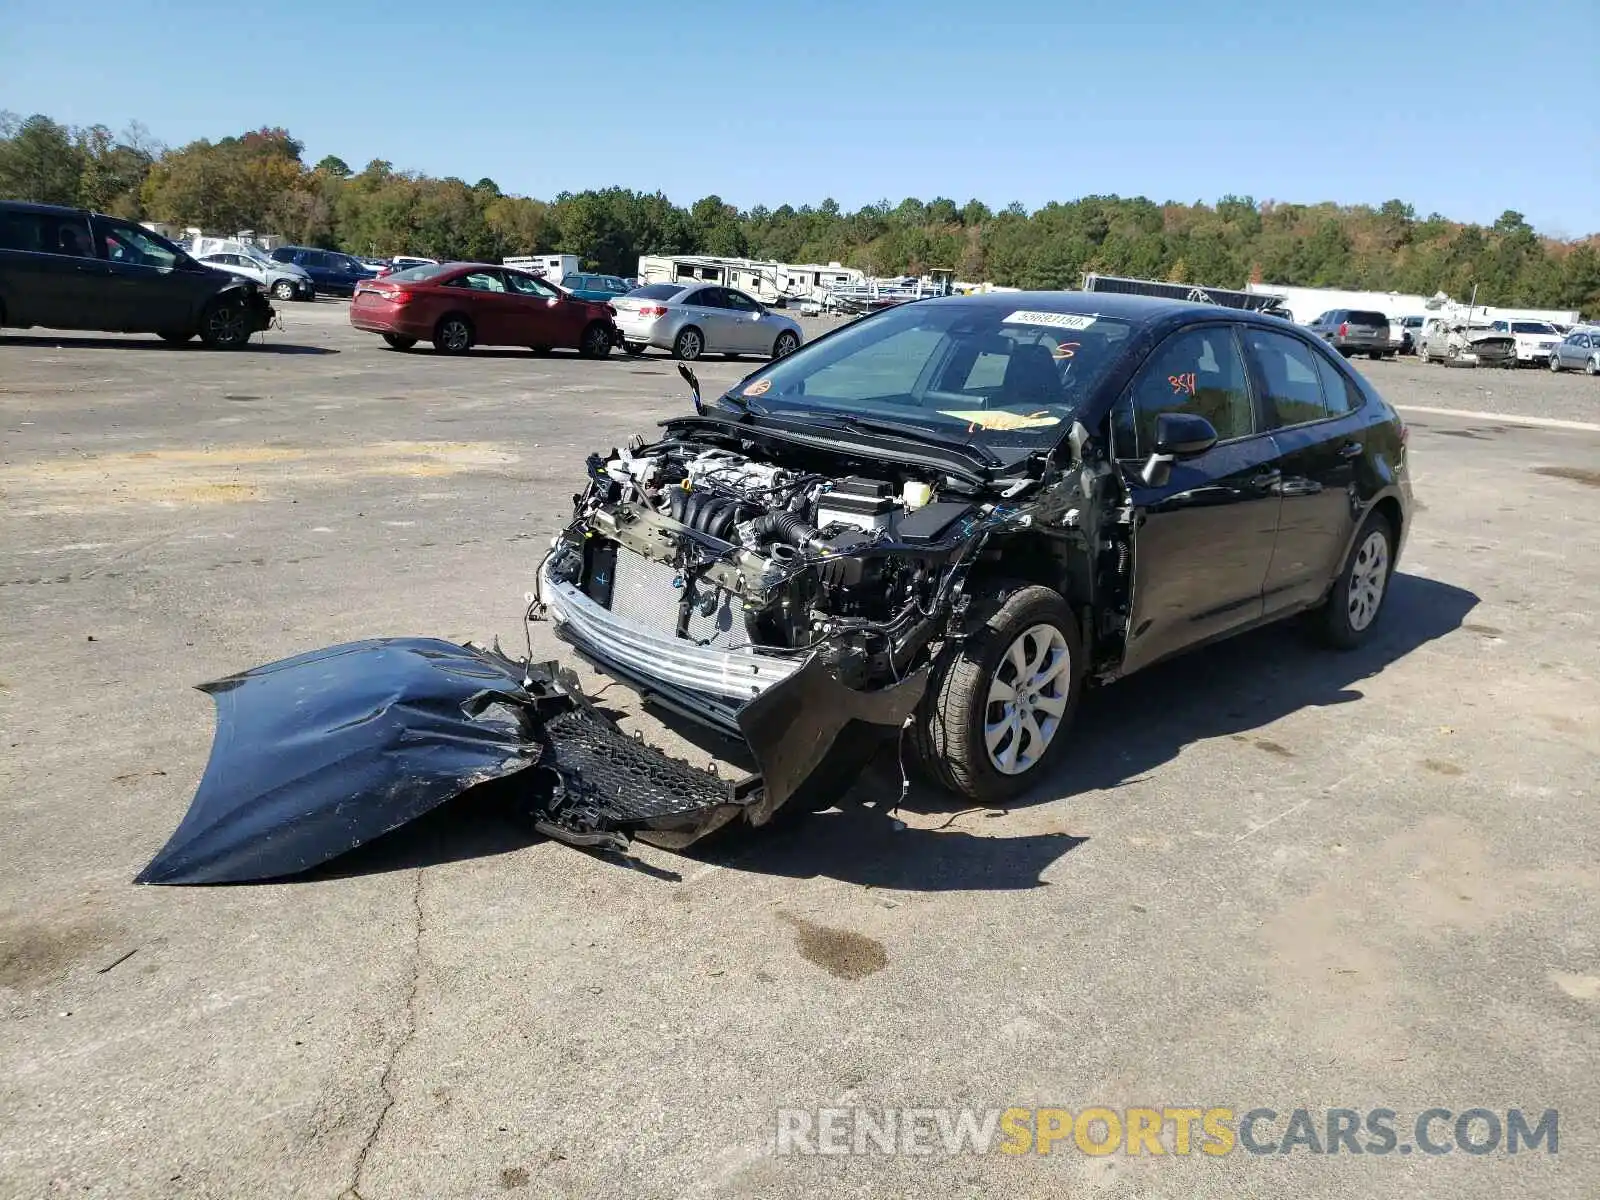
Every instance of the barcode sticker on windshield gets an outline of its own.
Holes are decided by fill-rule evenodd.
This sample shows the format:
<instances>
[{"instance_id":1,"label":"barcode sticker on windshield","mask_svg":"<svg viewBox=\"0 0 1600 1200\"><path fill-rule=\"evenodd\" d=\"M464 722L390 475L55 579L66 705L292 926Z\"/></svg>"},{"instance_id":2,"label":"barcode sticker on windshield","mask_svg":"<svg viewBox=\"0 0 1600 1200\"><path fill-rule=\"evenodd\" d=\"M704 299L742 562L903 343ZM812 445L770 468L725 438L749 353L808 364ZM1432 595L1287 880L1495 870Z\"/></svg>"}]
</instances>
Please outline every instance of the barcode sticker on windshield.
<instances>
[{"instance_id":1,"label":"barcode sticker on windshield","mask_svg":"<svg viewBox=\"0 0 1600 1200\"><path fill-rule=\"evenodd\" d=\"M1088 315L1025 310L1018 310L1005 317L1002 323L1027 324L1074 330L1086 330L1094 324L1096 317Z\"/></svg>"}]
</instances>

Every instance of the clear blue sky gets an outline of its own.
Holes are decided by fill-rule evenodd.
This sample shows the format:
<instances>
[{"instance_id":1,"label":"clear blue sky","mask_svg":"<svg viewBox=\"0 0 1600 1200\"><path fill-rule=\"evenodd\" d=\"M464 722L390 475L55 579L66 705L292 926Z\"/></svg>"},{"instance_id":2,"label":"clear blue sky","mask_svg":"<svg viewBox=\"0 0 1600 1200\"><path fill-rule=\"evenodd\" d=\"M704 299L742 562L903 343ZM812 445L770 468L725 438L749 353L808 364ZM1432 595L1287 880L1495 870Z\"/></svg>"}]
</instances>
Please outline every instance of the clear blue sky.
<instances>
[{"instance_id":1,"label":"clear blue sky","mask_svg":"<svg viewBox=\"0 0 1600 1200\"><path fill-rule=\"evenodd\" d=\"M8 2L0 26L0 108L119 128L137 118L168 145L280 124L305 143L308 162L334 152L358 168L371 158L540 197L607 184L662 191L681 204L713 192L742 207L837 200L847 208L909 196L1037 205L1098 192L1208 203L1229 192L1285 201L1380 202L1393 196L1454 218L1487 222L1515 208L1543 232L1566 237L1600 231L1600 7L1594 1L1350 3L1122 0L1097 5L805 0L775 4L751 0L565 0L280 0L222 7L185 0Z\"/></svg>"}]
</instances>

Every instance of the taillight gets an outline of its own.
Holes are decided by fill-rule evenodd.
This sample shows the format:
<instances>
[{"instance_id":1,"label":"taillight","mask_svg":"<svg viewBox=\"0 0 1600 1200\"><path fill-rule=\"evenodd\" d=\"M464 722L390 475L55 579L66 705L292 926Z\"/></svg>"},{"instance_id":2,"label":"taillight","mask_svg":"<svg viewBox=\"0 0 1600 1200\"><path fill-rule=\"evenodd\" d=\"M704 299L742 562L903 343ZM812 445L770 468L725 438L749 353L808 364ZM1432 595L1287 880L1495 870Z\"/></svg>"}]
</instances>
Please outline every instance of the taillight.
<instances>
[{"instance_id":1,"label":"taillight","mask_svg":"<svg viewBox=\"0 0 1600 1200\"><path fill-rule=\"evenodd\" d=\"M666 306L641 305L638 310L639 315L649 317L660 317L666 315L667 311Z\"/></svg>"},{"instance_id":2,"label":"taillight","mask_svg":"<svg viewBox=\"0 0 1600 1200\"><path fill-rule=\"evenodd\" d=\"M1348 323L1341 323L1338 330L1338 334L1341 338L1347 336L1348 332Z\"/></svg>"}]
</instances>

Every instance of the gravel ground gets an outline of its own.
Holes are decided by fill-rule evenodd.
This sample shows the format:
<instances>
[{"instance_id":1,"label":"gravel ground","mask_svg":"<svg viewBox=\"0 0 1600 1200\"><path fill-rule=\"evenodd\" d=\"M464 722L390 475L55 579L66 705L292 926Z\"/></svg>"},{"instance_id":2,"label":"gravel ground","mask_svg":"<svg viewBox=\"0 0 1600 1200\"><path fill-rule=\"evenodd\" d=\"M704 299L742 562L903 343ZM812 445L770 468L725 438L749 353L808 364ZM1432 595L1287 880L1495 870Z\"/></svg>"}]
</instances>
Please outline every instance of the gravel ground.
<instances>
[{"instance_id":1,"label":"gravel ground","mask_svg":"<svg viewBox=\"0 0 1600 1200\"><path fill-rule=\"evenodd\" d=\"M1265 629L1090 694L1060 773L1005 812L973 812L920 788L892 821L899 780L892 758L874 765L837 811L696 855L650 851L632 872L535 838L488 803L460 803L309 880L251 887L167 890L129 885L182 816L211 744L211 704L189 685L299 651L359 637L411 633L521 645L518 615L534 560L565 516L584 456L687 406L671 362L482 352L460 361L391 352L348 329L339 303L288 307L284 331L237 355L169 348L140 338L0 337L0 797L0 1197L974 1196L1586 1198L1600 1193L1600 855L1591 817L1600 747L1600 432L1519 425L1523 418L1596 421L1600 380L1362 363L1394 402L1502 417L1411 416L1418 513L1377 637L1351 656L1313 650L1294 628ZM1494 1153L1086 1155L1068 1138L1052 1154L791 1156L775 1153L779 1109L854 1106L1270 1107L1260 1138L1284 1139L1293 1109L1394 1108L1403 1145L1424 1109L1559 1110L1559 1152ZM731 384L747 367L706 362L707 386Z\"/></svg>"}]
</instances>

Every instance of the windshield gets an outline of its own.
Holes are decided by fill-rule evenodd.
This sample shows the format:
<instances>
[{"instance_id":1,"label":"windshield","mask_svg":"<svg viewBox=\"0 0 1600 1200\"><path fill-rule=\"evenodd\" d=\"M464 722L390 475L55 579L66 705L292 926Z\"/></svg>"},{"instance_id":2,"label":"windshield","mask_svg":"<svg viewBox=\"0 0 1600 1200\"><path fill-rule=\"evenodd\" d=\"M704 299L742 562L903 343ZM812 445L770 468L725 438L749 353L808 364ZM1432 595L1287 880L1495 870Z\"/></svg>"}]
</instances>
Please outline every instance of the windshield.
<instances>
[{"instance_id":1,"label":"windshield","mask_svg":"<svg viewBox=\"0 0 1600 1200\"><path fill-rule=\"evenodd\" d=\"M742 385L738 394L776 415L849 416L898 420L951 440L994 446L1044 446L1059 440L1066 423L1120 354L1133 330L1125 321L1102 317L982 305L914 302L862 320L777 363Z\"/></svg>"},{"instance_id":2,"label":"windshield","mask_svg":"<svg viewBox=\"0 0 1600 1200\"><path fill-rule=\"evenodd\" d=\"M1552 335L1556 332L1553 327L1543 322L1529 321L1519 321L1512 324L1512 332L1522 334L1535 334Z\"/></svg>"}]
</instances>

